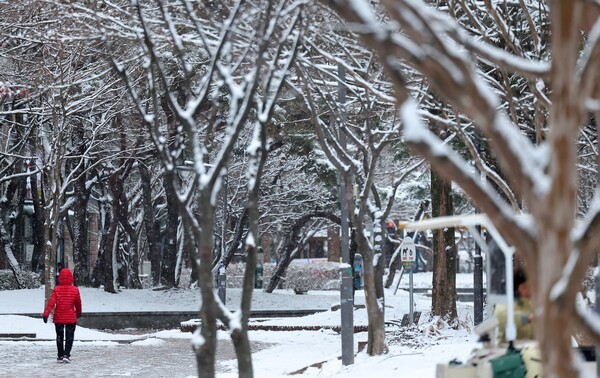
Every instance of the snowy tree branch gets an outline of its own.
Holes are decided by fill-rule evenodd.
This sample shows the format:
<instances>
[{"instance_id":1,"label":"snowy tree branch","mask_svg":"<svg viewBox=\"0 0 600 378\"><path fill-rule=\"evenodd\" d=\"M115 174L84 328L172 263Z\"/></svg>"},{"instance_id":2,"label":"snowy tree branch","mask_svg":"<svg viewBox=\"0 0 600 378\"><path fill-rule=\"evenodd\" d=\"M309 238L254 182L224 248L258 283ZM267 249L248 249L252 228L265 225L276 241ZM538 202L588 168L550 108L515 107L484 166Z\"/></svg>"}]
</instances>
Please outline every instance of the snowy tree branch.
<instances>
[{"instance_id":1,"label":"snowy tree branch","mask_svg":"<svg viewBox=\"0 0 600 378\"><path fill-rule=\"evenodd\" d=\"M487 187L482 185L481 180L471 171L466 168L467 164L446 146L441 144L438 139L424 126L416 116L417 110L413 103L408 101L401 106L400 111L404 126L404 135L408 144L417 150L429 161L438 168L439 174L450 180L454 181L463 188L501 231L512 242L518 240L521 245L529 245L529 247L521 252L530 253L535 250L535 240L533 230L529 229L517 221L514 210Z\"/></svg>"},{"instance_id":2,"label":"snowy tree branch","mask_svg":"<svg viewBox=\"0 0 600 378\"><path fill-rule=\"evenodd\" d=\"M468 56L442 38L448 34L448 29L455 30L453 23L427 7L420 6L420 2L410 1L392 2L387 9L395 20L404 27L404 34L396 33L378 22L368 4L361 1L332 0L328 2L341 14L349 20L364 26L362 37L368 46L374 49L384 57L383 62L392 78L398 101L401 102L409 97L399 69L394 67L399 58L405 59L420 70L441 93L445 93L449 101L453 102L460 111L470 116L489 138L502 166L511 171L513 182L521 183L521 192L526 195L533 193L527 200L533 201L547 189L547 181L543 180L545 167L538 164L531 165L531 157L524 153L534 148L508 119L497 112L498 99L476 74L473 65ZM427 50L420 47L427 46Z\"/></svg>"},{"instance_id":3,"label":"snowy tree branch","mask_svg":"<svg viewBox=\"0 0 600 378\"><path fill-rule=\"evenodd\" d=\"M597 84L600 79L600 69L598 66L598 61L600 61L600 18L595 24L589 35L587 51L582 58L581 64L582 68L579 80L580 81L581 95L584 100L592 96L596 97L596 101L600 101L600 86ZM597 104L595 109L589 109L593 111L597 110L599 106Z\"/></svg>"}]
</instances>

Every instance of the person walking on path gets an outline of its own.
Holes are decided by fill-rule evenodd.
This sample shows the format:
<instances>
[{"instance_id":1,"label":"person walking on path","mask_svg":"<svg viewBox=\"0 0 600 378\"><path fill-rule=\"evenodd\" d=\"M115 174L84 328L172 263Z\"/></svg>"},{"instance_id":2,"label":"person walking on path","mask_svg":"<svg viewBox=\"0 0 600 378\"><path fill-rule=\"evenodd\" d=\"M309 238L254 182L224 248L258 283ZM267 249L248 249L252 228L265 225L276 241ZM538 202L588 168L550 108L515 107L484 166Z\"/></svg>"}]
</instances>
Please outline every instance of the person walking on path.
<instances>
[{"instance_id":1,"label":"person walking on path","mask_svg":"<svg viewBox=\"0 0 600 378\"><path fill-rule=\"evenodd\" d=\"M44 323L47 323L50 313L54 310L53 319L57 336L56 340L58 356L57 361L67 363L71 362L70 357L77 320L81 316L82 310L82 304L79 289L74 284L74 278L72 272L67 268L62 268L59 274L58 285L54 289L42 316Z\"/></svg>"}]
</instances>

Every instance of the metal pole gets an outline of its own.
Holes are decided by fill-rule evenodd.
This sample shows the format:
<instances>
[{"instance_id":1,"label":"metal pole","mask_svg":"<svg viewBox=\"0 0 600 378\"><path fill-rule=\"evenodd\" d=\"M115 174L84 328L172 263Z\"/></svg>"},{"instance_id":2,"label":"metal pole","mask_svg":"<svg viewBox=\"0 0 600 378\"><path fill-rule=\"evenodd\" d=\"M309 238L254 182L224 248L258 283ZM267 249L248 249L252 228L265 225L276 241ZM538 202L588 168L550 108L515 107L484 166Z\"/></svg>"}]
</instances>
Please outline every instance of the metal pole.
<instances>
[{"instance_id":1,"label":"metal pole","mask_svg":"<svg viewBox=\"0 0 600 378\"><path fill-rule=\"evenodd\" d=\"M406 266L409 270L409 312L410 324L412 325L414 322L414 307L413 286L413 264L411 263Z\"/></svg>"},{"instance_id":2,"label":"metal pole","mask_svg":"<svg viewBox=\"0 0 600 378\"><path fill-rule=\"evenodd\" d=\"M227 250L226 245L227 219L227 212L228 190L228 173L224 174L223 185L222 210L223 212L222 217L221 240L221 260L217 278L218 284L218 295L222 303L226 306L226 269L224 265L226 250Z\"/></svg>"},{"instance_id":3,"label":"metal pole","mask_svg":"<svg viewBox=\"0 0 600 378\"><path fill-rule=\"evenodd\" d=\"M349 365L354 363L354 341L353 310L352 267L350 266L349 237L349 208L348 201L352 199L352 195L346 181L348 179L344 175L349 173L341 172L339 178L339 196L341 211L341 262L340 266L341 274L340 303L341 301L341 327L342 365ZM340 107L340 117L344 117L344 105L346 101L346 95L344 83L345 77L345 68L340 64L338 64L338 96ZM346 136L344 132L339 132L339 141L342 148L346 149ZM340 123L343 124L344 120L340 118Z\"/></svg>"},{"instance_id":4,"label":"metal pole","mask_svg":"<svg viewBox=\"0 0 600 378\"><path fill-rule=\"evenodd\" d=\"M598 315L600 312L600 274L596 274L595 281L595 291L596 295L595 302L595 311ZM597 377L600 377L600 345L597 344L595 349L596 359L596 367ZM600 121L598 117L599 113L596 113L595 121L597 134L600 133ZM597 185L596 190L597 195L600 191L600 169L598 169ZM597 164L600 168L600 156L597 156ZM597 262L598 269L600 267L600 257Z\"/></svg>"},{"instance_id":5,"label":"metal pole","mask_svg":"<svg viewBox=\"0 0 600 378\"><path fill-rule=\"evenodd\" d=\"M483 322L483 270L481 249L478 243L475 243L474 270L473 281L474 279L474 324L477 325ZM478 157L479 159L481 152L481 140L482 136L478 133L476 133L476 138L475 145ZM477 237L481 238L481 225L476 226ZM477 170L478 174L479 170Z\"/></svg>"},{"instance_id":6,"label":"metal pole","mask_svg":"<svg viewBox=\"0 0 600 378\"><path fill-rule=\"evenodd\" d=\"M600 311L600 274L597 274L595 278L595 290L596 296L595 300L596 306L596 313L598 314ZM597 377L600 377L600 358L597 357L600 356L600 349L597 345L596 348L596 365ZM600 268L600 258L598 261L598 268Z\"/></svg>"},{"instance_id":7,"label":"metal pole","mask_svg":"<svg viewBox=\"0 0 600 378\"><path fill-rule=\"evenodd\" d=\"M474 320L475 326L483 322L483 304L484 300L483 295L483 270L481 249L478 243L475 243L474 269L474 273L473 277L474 281ZM477 225L476 229L478 234L481 235L481 227Z\"/></svg>"}]
</instances>

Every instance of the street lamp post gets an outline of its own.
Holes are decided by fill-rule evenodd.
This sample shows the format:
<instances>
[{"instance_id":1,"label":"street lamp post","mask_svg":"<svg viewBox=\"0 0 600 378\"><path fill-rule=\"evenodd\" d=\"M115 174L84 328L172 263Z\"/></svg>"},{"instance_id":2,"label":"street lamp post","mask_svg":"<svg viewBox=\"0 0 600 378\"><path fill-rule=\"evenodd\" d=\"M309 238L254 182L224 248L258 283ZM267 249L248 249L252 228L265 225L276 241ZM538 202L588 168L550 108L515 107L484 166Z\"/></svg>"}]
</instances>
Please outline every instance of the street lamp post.
<instances>
[{"instance_id":1,"label":"street lamp post","mask_svg":"<svg viewBox=\"0 0 600 378\"><path fill-rule=\"evenodd\" d=\"M352 268L350 264L349 239L349 208L348 201L352 199L352 194L347 186L346 179L340 173L339 180L339 197L341 209L341 262L340 266L341 284L340 292L341 312L341 327L342 361L342 365L350 365L354 363L354 336L353 313L354 302L352 284ZM346 95L344 83L345 77L345 68L340 64L338 64L338 98L340 106L340 117L344 118L344 106L346 99ZM344 150L346 147L346 135L342 130L339 134L339 142ZM342 118L339 124L343 124L344 120Z\"/></svg>"}]
</instances>

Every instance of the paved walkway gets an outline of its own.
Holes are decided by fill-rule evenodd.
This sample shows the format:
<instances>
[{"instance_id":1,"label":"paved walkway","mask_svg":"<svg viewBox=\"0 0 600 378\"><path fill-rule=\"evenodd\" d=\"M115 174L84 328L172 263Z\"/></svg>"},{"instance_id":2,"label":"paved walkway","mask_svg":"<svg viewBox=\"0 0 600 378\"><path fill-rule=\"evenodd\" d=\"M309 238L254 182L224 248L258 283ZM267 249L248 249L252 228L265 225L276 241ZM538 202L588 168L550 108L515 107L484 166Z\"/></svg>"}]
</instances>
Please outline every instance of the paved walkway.
<instances>
[{"instance_id":1,"label":"paved walkway","mask_svg":"<svg viewBox=\"0 0 600 378\"><path fill-rule=\"evenodd\" d=\"M106 343L106 345L98 345L98 342L90 343L76 341L73 347L71 364L56 363L56 347L54 342L0 342L0 377L28 377L45 378L68 377L105 377L114 376L141 377L168 377L172 378L187 377L197 377L197 369L194 356L189 339L161 339L163 343L145 345ZM231 342L227 340L218 340L217 361L224 361L236 358ZM269 344L259 343L253 343L253 351L264 349Z\"/></svg>"}]
</instances>

